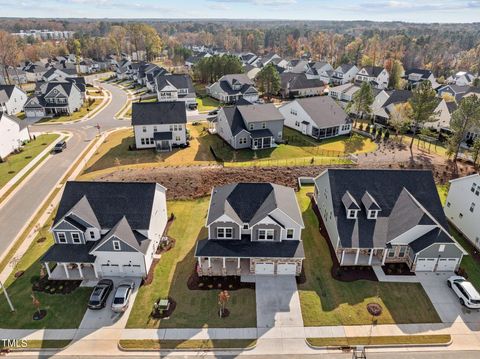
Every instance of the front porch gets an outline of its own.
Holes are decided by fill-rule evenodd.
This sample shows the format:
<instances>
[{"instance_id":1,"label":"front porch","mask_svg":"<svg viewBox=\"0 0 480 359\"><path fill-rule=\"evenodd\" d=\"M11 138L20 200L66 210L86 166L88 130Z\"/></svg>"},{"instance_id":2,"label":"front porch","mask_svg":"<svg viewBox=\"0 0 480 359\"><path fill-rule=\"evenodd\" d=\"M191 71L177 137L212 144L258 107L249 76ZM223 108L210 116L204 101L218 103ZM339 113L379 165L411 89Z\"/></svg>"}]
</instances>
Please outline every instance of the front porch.
<instances>
[{"instance_id":1,"label":"front porch","mask_svg":"<svg viewBox=\"0 0 480 359\"><path fill-rule=\"evenodd\" d=\"M93 263L59 263L51 270L49 262L44 262L44 267L47 273L50 280L98 280L99 276Z\"/></svg>"},{"instance_id":2,"label":"front porch","mask_svg":"<svg viewBox=\"0 0 480 359\"><path fill-rule=\"evenodd\" d=\"M230 258L222 257L224 258L210 257L207 258L203 257L199 257L197 260L197 272L199 276L233 276L250 275L250 259L246 258Z\"/></svg>"},{"instance_id":3,"label":"front porch","mask_svg":"<svg viewBox=\"0 0 480 359\"><path fill-rule=\"evenodd\" d=\"M374 249L362 249L358 248L356 249L339 249L337 252L338 259L341 266L379 266L383 265L385 261L386 255L388 251L382 248Z\"/></svg>"}]
</instances>

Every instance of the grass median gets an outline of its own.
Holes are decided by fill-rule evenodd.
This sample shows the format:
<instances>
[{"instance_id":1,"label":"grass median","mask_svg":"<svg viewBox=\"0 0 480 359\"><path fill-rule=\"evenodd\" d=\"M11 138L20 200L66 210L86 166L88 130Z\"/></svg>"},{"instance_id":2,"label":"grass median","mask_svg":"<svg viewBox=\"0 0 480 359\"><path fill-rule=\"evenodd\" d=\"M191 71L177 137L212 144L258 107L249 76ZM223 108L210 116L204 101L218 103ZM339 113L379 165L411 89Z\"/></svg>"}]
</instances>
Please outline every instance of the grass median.
<instances>
[{"instance_id":1,"label":"grass median","mask_svg":"<svg viewBox=\"0 0 480 359\"><path fill-rule=\"evenodd\" d=\"M341 337L319 338L307 338L306 340L309 345L316 347L341 346L341 347L362 345L366 346L371 345L385 346L396 345L436 345L449 344L451 341L451 335L403 335L401 336L382 336L360 337Z\"/></svg>"},{"instance_id":2,"label":"grass median","mask_svg":"<svg viewBox=\"0 0 480 359\"><path fill-rule=\"evenodd\" d=\"M186 350L190 349L194 350L201 349L199 350L228 349L248 349L253 348L256 344L256 340L252 339L221 339L217 340L120 340L119 343L120 348L126 350Z\"/></svg>"}]
</instances>

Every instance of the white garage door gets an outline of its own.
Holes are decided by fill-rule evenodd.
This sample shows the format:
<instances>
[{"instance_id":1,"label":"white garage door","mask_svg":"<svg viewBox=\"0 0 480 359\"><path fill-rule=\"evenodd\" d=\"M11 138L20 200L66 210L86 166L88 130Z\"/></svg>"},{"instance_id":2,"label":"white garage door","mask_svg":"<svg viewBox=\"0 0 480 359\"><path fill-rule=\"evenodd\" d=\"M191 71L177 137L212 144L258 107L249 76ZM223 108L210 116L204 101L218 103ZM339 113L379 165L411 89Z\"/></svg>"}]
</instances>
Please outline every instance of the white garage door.
<instances>
[{"instance_id":1,"label":"white garage door","mask_svg":"<svg viewBox=\"0 0 480 359\"><path fill-rule=\"evenodd\" d=\"M103 265L101 266L102 270L102 275L105 276L118 276L120 273L120 268L118 264L113 264L109 265Z\"/></svg>"},{"instance_id":2,"label":"white garage door","mask_svg":"<svg viewBox=\"0 0 480 359\"><path fill-rule=\"evenodd\" d=\"M126 276L142 276L141 270L141 266L139 265L124 265L123 267L123 271Z\"/></svg>"},{"instance_id":3,"label":"white garage door","mask_svg":"<svg viewBox=\"0 0 480 359\"><path fill-rule=\"evenodd\" d=\"M438 260L437 271L454 271L456 267L459 260L458 258L441 258Z\"/></svg>"},{"instance_id":4,"label":"white garage door","mask_svg":"<svg viewBox=\"0 0 480 359\"><path fill-rule=\"evenodd\" d=\"M432 258L420 258L416 260L418 261L417 262L415 271L433 271L435 267L437 260L438 259Z\"/></svg>"},{"instance_id":5,"label":"white garage door","mask_svg":"<svg viewBox=\"0 0 480 359\"><path fill-rule=\"evenodd\" d=\"M256 263L255 266L255 274L264 275L270 275L274 274L274 263L272 262L265 262L263 263Z\"/></svg>"},{"instance_id":6,"label":"white garage door","mask_svg":"<svg viewBox=\"0 0 480 359\"><path fill-rule=\"evenodd\" d=\"M296 273L296 267L297 267L296 263L282 263L277 265L277 274L280 275L295 275Z\"/></svg>"}]
</instances>

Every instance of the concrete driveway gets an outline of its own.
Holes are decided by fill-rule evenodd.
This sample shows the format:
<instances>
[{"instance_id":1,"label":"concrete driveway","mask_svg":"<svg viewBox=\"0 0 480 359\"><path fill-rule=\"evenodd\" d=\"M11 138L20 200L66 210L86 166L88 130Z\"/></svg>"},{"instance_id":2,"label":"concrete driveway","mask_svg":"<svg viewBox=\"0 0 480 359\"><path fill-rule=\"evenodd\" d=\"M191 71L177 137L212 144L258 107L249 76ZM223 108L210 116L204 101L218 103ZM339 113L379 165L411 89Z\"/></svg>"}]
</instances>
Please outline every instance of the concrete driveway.
<instances>
[{"instance_id":1,"label":"concrete driveway","mask_svg":"<svg viewBox=\"0 0 480 359\"><path fill-rule=\"evenodd\" d=\"M80 325L79 329L121 328L125 328L125 326L135 301L141 281L141 278L123 278L111 278L114 282L114 288L108 298L106 307L100 310L93 310L87 309ZM130 298L129 306L126 312L122 313L116 313L111 310L111 306L113 299L115 290L121 281L129 279L133 280L135 283L135 288Z\"/></svg>"},{"instance_id":2,"label":"concrete driveway","mask_svg":"<svg viewBox=\"0 0 480 359\"><path fill-rule=\"evenodd\" d=\"M480 330L480 310L471 310L463 306L459 303L459 299L455 294L452 289L447 286L447 279L455 273L443 272L439 272L435 273L431 272L419 272L417 276L435 308L443 323L451 323L460 321L465 323L469 327L474 330Z\"/></svg>"},{"instance_id":3,"label":"concrete driveway","mask_svg":"<svg viewBox=\"0 0 480 359\"><path fill-rule=\"evenodd\" d=\"M292 327L303 327L303 321L295 276L286 275L282 276L257 275L255 279L256 285L256 300L257 322L257 328Z\"/></svg>"}]
</instances>

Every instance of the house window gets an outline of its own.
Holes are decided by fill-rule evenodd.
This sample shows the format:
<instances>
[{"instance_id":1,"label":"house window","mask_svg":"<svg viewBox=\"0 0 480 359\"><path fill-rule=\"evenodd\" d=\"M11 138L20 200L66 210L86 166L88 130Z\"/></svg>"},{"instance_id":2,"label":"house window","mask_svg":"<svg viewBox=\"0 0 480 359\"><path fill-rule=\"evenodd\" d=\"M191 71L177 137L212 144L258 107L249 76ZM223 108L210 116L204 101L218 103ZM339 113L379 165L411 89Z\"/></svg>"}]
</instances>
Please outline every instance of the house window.
<instances>
[{"instance_id":1,"label":"house window","mask_svg":"<svg viewBox=\"0 0 480 359\"><path fill-rule=\"evenodd\" d=\"M287 229L287 231L286 238L289 239L293 239L294 235L294 229Z\"/></svg>"},{"instance_id":2,"label":"house window","mask_svg":"<svg viewBox=\"0 0 480 359\"><path fill-rule=\"evenodd\" d=\"M477 186L476 183L473 183L471 188L471 192L474 193L476 189Z\"/></svg>"},{"instance_id":3,"label":"house window","mask_svg":"<svg viewBox=\"0 0 480 359\"><path fill-rule=\"evenodd\" d=\"M175 139L178 143L181 139L181 137L180 136L176 136Z\"/></svg>"},{"instance_id":4,"label":"house window","mask_svg":"<svg viewBox=\"0 0 480 359\"><path fill-rule=\"evenodd\" d=\"M262 129L266 129L266 122L263 122L262 125Z\"/></svg>"},{"instance_id":5,"label":"house window","mask_svg":"<svg viewBox=\"0 0 480 359\"><path fill-rule=\"evenodd\" d=\"M181 131L182 129L182 125L178 125L178 131Z\"/></svg>"},{"instance_id":6,"label":"house window","mask_svg":"<svg viewBox=\"0 0 480 359\"><path fill-rule=\"evenodd\" d=\"M270 241L274 239L274 230L272 229L259 229L258 234L258 239L261 240L270 240Z\"/></svg>"},{"instance_id":7,"label":"house window","mask_svg":"<svg viewBox=\"0 0 480 359\"><path fill-rule=\"evenodd\" d=\"M393 248L389 249L388 256L390 258L394 257L395 255L395 250L396 249Z\"/></svg>"},{"instance_id":8,"label":"house window","mask_svg":"<svg viewBox=\"0 0 480 359\"><path fill-rule=\"evenodd\" d=\"M249 130L253 130L254 129L254 125L255 124L251 123L249 125Z\"/></svg>"},{"instance_id":9,"label":"house window","mask_svg":"<svg viewBox=\"0 0 480 359\"><path fill-rule=\"evenodd\" d=\"M169 129L171 133L174 129L173 125L170 125L169 128Z\"/></svg>"},{"instance_id":10,"label":"house window","mask_svg":"<svg viewBox=\"0 0 480 359\"><path fill-rule=\"evenodd\" d=\"M72 242L76 244L82 243L81 242L81 241L79 233L75 233L75 232L71 234L72 238Z\"/></svg>"},{"instance_id":11,"label":"house window","mask_svg":"<svg viewBox=\"0 0 480 359\"><path fill-rule=\"evenodd\" d=\"M142 129L143 132L146 132L146 126L143 126Z\"/></svg>"},{"instance_id":12,"label":"house window","mask_svg":"<svg viewBox=\"0 0 480 359\"><path fill-rule=\"evenodd\" d=\"M217 238L222 239L229 239L233 238L233 228L229 227L221 227L217 228Z\"/></svg>"},{"instance_id":13,"label":"house window","mask_svg":"<svg viewBox=\"0 0 480 359\"><path fill-rule=\"evenodd\" d=\"M296 110L292 108L290 112L291 114L296 116L297 115L297 111Z\"/></svg>"},{"instance_id":14,"label":"house window","mask_svg":"<svg viewBox=\"0 0 480 359\"><path fill-rule=\"evenodd\" d=\"M295 124L296 127L300 127L300 122L298 121L296 121Z\"/></svg>"},{"instance_id":15,"label":"house window","mask_svg":"<svg viewBox=\"0 0 480 359\"><path fill-rule=\"evenodd\" d=\"M239 144L246 144L247 142L247 138L240 138L239 140Z\"/></svg>"},{"instance_id":16,"label":"house window","mask_svg":"<svg viewBox=\"0 0 480 359\"><path fill-rule=\"evenodd\" d=\"M67 241L66 236L64 232L59 232L58 234L57 232L58 243L67 243Z\"/></svg>"},{"instance_id":17,"label":"house window","mask_svg":"<svg viewBox=\"0 0 480 359\"><path fill-rule=\"evenodd\" d=\"M473 213L475 208L475 203L471 203L470 209L471 210L469 211Z\"/></svg>"},{"instance_id":18,"label":"house window","mask_svg":"<svg viewBox=\"0 0 480 359\"><path fill-rule=\"evenodd\" d=\"M443 244L442 243L439 247L439 252L444 252L445 250L445 245Z\"/></svg>"},{"instance_id":19,"label":"house window","mask_svg":"<svg viewBox=\"0 0 480 359\"><path fill-rule=\"evenodd\" d=\"M90 239L95 239L95 235L94 231L90 231L89 233L90 237Z\"/></svg>"},{"instance_id":20,"label":"house window","mask_svg":"<svg viewBox=\"0 0 480 359\"><path fill-rule=\"evenodd\" d=\"M357 211L355 210L348 210L347 213L347 218L352 219L356 219L357 217Z\"/></svg>"},{"instance_id":21,"label":"house window","mask_svg":"<svg viewBox=\"0 0 480 359\"><path fill-rule=\"evenodd\" d=\"M120 241L115 240L114 242L113 240L113 248L115 251L119 251L121 250Z\"/></svg>"},{"instance_id":22,"label":"house window","mask_svg":"<svg viewBox=\"0 0 480 359\"><path fill-rule=\"evenodd\" d=\"M145 138L141 138L141 144L144 145L145 145Z\"/></svg>"},{"instance_id":23,"label":"house window","mask_svg":"<svg viewBox=\"0 0 480 359\"><path fill-rule=\"evenodd\" d=\"M376 219L378 215L378 211L371 210L369 211L368 212L368 218L371 219Z\"/></svg>"},{"instance_id":24,"label":"house window","mask_svg":"<svg viewBox=\"0 0 480 359\"><path fill-rule=\"evenodd\" d=\"M153 128L154 132L157 132L157 126L154 126Z\"/></svg>"},{"instance_id":25,"label":"house window","mask_svg":"<svg viewBox=\"0 0 480 359\"><path fill-rule=\"evenodd\" d=\"M459 215L459 218L463 218L463 214L461 212Z\"/></svg>"},{"instance_id":26,"label":"house window","mask_svg":"<svg viewBox=\"0 0 480 359\"><path fill-rule=\"evenodd\" d=\"M399 258L403 258L405 256L407 247L403 246L399 248L401 249L400 250L398 256Z\"/></svg>"},{"instance_id":27,"label":"house window","mask_svg":"<svg viewBox=\"0 0 480 359\"><path fill-rule=\"evenodd\" d=\"M245 230L249 229L249 225L248 224L244 224L243 227L244 231Z\"/></svg>"}]
</instances>

